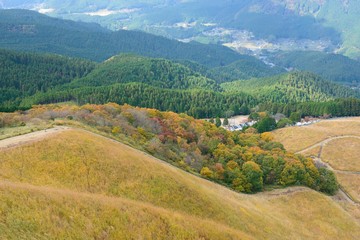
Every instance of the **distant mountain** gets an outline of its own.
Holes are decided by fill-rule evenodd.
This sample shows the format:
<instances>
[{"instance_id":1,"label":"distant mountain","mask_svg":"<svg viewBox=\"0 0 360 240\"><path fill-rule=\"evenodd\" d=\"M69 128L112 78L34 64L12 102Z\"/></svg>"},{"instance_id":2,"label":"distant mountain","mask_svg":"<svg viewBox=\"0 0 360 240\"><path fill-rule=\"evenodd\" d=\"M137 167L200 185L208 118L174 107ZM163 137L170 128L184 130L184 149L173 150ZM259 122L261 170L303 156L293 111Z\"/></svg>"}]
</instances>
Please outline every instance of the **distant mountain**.
<instances>
[{"instance_id":1,"label":"distant mountain","mask_svg":"<svg viewBox=\"0 0 360 240\"><path fill-rule=\"evenodd\" d=\"M226 65L238 60L242 58L241 55L225 47L218 45L207 45L196 43L184 43L140 32L128 31L121 31L113 32L103 28L98 25L53 18L31 11L23 10L0 10L0 48L7 48L19 50L47 52L55 53L77 57L85 58L97 61L102 61L120 53L134 53L154 57L160 57L172 59L184 59L194 61L212 67Z\"/></svg>"},{"instance_id":2,"label":"distant mountain","mask_svg":"<svg viewBox=\"0 0 360 240\"><path fill-rule=\"evenodd\" d=\"M346 57L338 54L328 54L319 52L305 51L297 51L293 52L283 52L277 53L271 56L270 59L271 62L279 66L290 69L294 69L316 73L325 79L337 82L342 84L356 86L357 88L360 84L360 62Z\"/></svg>"},{"instance_id":3,"label":"distant mountain","mask_svg":"<svg viewBox=\"0 0 360 240\"><path fill-rule=\"evenodd\" d=\"M202 42L227 43L236 48L250 49L252 51L257 51L262 49L285 50L318 50L331 52L335 51L357 59L360 55L359 46L360 32L357 28L359 22L358 13L360 9L360 2L356 1L335 0L302 0L298 1L288 0L217 0L209 1L205 0L169 1L164 0L152 1L133 0L129 1L116 1L104 0L79 1L67 0L61 1L49 0L27 1L12 1L2 0L2 8L12 8L17 7L31 9L54 16L90 22L97 22L111 29L138 29L168 37L186 40L196 40Z\"/></svg>"},{"instance_id":4,"label":"distant mountain","mask_svg":"<svg viewBox=\"0 0 360 240\"><path fill-rule=\"evenodd\" d=\"M183 1L171 0L145 1L141 0L121 1L99 0L81 1L67 0L61 1L51 0L23 1L1 0L0 5L4 8L18 8L35 9L40 12L69 19L91 22L97 22L111 29L140 29L163 36L187 40L191 39L203 42L211 42L232 43L233 46L257 51L258 49L303 50L317 50L333 52L334 51L355 58L360 58L360 32L357 27L360 23L358 15L360 8L360 1L335 0L275 0L271 1L265 0L191 0Z\"/></svg>"},{"instance_id":5,"label":"distant mountain","mask_svg":"<svg viewBox=\"0 0 360 240\"><path fill-rule=\"evenodd\" d=\"M324 80L320 77L314 74L305 72L294 72L267 78L262 78L243 81L238 81L221 84L225 91L230 93L243 92L257 97L260 102L289 103L313 101L317 102L322 101L326 101L338 98L360 97L360 92L332 82Z\"/></svg>"}]
</instances>

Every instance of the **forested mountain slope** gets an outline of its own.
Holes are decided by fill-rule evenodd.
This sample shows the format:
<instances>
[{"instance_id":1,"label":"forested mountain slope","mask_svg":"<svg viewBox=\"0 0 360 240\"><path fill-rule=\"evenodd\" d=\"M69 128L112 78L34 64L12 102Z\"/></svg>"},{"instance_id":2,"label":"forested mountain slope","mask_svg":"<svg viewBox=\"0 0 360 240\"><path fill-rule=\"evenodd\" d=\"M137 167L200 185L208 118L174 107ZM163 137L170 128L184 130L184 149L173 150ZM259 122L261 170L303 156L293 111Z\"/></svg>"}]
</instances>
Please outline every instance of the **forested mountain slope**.
<instances>
[{"instance_id":1,"label":"forested mountain slope","mask_svg":"<svg viewBox=\"0 0 360 240\"><path fill-rule=\"evenodd\" d=\"M305 51L295 51L293 52L282 52L275 54L271 57L270 56L270 61L274 63L279 66L286 68L291 68L315 73L319 75L325 79L337 82L342 84L359 86L360 82L360 62L343 56L338 54L328 54L319 52Z\"/></svg>"},{"instance_id":2,"label":"forested mountain slope","mask_svg":"<svg viewBox=\"0 0 360 240\"><path fill-rule=\"evenodd\" d=\"M22 53L0 49L0 105L8 101L15 101L18 99L33 95L38 92L45 92L57 86L61 86L72 81L73 79L83 77L92 71L95 67L95 63L85 60L47 54Z\"/></svg>"},{"instance_id":3,"label":"forested mountain slope","mask_svg":"<svg viewBox=\"0 0 360 240\"><path fill-rule=\"evenodd\" d=\"M293 72L289 73L267 78L262 78L243 81L238 81L227 83L221 85L225 90L227 92L244 92L257 97L262 102L287 103L314 101L325 101L338 98L360 97L360 92L329 81L324 80L315 74L304 72Z\"/></svg>"},{"instance_id":4,"label":"forested mountain slope","mask_svg":"<svg viewBox=\"0 0 360 240\"><path fill-rule=\"evenodd\" d=\"M69 86L102 86L111 85L117 83L129 83L134 82L147 84L154 87L169 89L198 89L220 91L221 89L219 85L213 80L205 77L180 64L168 60L149 58L128 54L113 57L99 65L86 77L74 81Z\"/></svg>"}]
</instances>

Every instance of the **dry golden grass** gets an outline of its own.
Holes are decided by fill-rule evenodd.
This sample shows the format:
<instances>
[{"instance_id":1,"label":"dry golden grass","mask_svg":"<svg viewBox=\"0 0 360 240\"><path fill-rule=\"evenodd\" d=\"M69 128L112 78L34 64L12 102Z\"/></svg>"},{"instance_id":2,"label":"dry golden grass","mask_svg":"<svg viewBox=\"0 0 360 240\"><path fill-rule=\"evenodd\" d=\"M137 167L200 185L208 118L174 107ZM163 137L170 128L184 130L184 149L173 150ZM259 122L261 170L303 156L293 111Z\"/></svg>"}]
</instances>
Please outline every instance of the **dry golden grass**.
<instances>
[{"instance_id":1,"label":"dry golden grass","mask_svg":"<svg viewBox=\"0 0 360 240\"><path fill-rule=\"evenodd\" d=\"M39 124L33 124L29 123L25 126L18 127L14 127L0 128L0 140L8 138L15 136L26 134L32 132L41 130L46 129L51 127L51 125L43 123Z\"/></svg>"},{"instance_id":2,"label":"dry golden grass","mask_svg":"<svg viewBox=\"0 0 360 240\"><path fill-rule=\"evenodd\" d=\"M339 204L348 212L360 223L360 205L353 204L348 202L340 202Z\"/></svg>"},{"instance_id":3,"label":"dry golden grass","mask_svg":"<svg viewBox=\"0 0 360 240\"><path fill-rule=\"evenodd\" d=\"M336 175L338 180L349 195L351 195L352 198L359 203L360 203L360 176L359 174L355 174L343 173L337 172Z\"/></svg>"},{"instance_id":4,"label":"dry golden grass","mask_svg":"<svg viewBox=\"0 0 360 240\"><path fill-rule=\"evenodd\" d=\"M307 157L318 157L318 156L320 152L321 148L322 147L319 146L315 147L301 153L303 155Z\"/></svg>"},{"instance_id":5,"label":"dry golden grass","mask_svg":"<svg viewBox=\"0 0 360 240\"><path fill-rule=\"evenodd\" d=\"M353 135L360 136L360 117L354 118L346 118L330 120L325 120L315 124L309 126L299 127L290 127L277 130L274 133L276 141L280 142L284 145L287 150L296 152L304 149L324 140L331 137L345 135Z\"/></svg>"},{"instance_id":6,"label":"dry golden grass","mask_svg":"<svg viewBox=\"0 0 360 240\"><path fill-rule=\"evenodd\" d=\"M360 139L352 138L345 138L343 139L337 139L333 140L325 145L322 152L322 159L330 164L333 168L337 170L352 171L360 171Z\"/></svg>"},{"instance_id":7,"label":"dry golden grass","mask_svg":"<svg viewBox=\"0 0 360 240\"><path fill-rule=\"evenodd\" d=\"M2 197L0 204L0 209L3 214L0 215L0 239L7 239L113 239L162 239L165 235L170 239L254 239L248 235L212 221L206 220L141 203L120 198L113 198L97 195L45 188L11 184L9 185L0 185L0 193Z\"/></svg>"},{"instance_id":8,"label":"dry golden grass","mask_svg":"<svg viewBox=\"0 0 360 240\"><path fill-rule=\"evenodd\" d=\"M111 239L140 239L158 239L166 235L171 239L240 239L252 236L256 239L306 239L310 238L335 239L358 239L360 235L360 226L337 204L331 198L311 190L302 188L294 188L294 192L290 194L283 190L255 195L238 194L218 185L182 171L143 153L118 143L80 130L72 130L53 135L41 141L12 149L0 151L0 192L0 238L16 239L18 237L25 239L34 236L38 239L46 239L48 235L57 238L71 238L86 239L101 238L102 234Z\"/></svg>"}]
</instances>

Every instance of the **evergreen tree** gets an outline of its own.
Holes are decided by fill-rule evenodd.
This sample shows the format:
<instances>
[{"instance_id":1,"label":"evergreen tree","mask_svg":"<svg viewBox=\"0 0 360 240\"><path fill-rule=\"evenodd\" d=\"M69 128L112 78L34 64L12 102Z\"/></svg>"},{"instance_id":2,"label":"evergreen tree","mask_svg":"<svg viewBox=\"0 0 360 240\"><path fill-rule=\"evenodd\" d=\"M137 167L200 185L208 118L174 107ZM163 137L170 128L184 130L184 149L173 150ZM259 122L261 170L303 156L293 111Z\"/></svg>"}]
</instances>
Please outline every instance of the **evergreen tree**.
<instances>
[{"instance_id":1,"label":"evergreen tree","mask_svg":"<svg viewBox=\"0 0 360 240\"><path fill-rule=\"evenodd\" d=\"M218 116L215 121L215 125L218 127L220 127L222 123L221 122L220 118Z\"/></svg>"},{"instance_id":2,"label":"evergreen tree","mask_svg":"<svg viewBox=\"0 0 360 240\"><path fill-rule=\"evenodd\" d=\"M224 127L225 126L228 126L229 124L228 118L226 117L223 122Z\"/></svg>"}]
</instances>

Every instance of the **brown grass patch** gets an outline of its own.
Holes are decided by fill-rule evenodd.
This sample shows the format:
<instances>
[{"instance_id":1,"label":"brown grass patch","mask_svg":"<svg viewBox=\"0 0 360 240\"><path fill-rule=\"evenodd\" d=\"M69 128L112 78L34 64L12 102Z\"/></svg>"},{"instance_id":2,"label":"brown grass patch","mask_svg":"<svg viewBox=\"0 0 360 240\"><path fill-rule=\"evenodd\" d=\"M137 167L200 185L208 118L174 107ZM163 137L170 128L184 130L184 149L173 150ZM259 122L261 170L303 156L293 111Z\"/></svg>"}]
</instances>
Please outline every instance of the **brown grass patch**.
<instances>
[{"instance_id":1,"label":"brown grass patch","mask_svg":"<svg viewBox=\"0 0 360 240\"><path fill-rule=\"evenodd\" d=\"M331 137L345 135L353 135L360 136L360 118L359 117L355 118L345 118L330 120L324 120L318 123L309 126L299 127L290 127L277 130L274 132L275 140L284 144L285 148L290 151L296 152L304 149L324 140Z\"/></svg>"},{"instance_id":2,"label":"brown grass patch","mask_svg":"<svg viewBox=\"0 0 360 240\"><path fill-rule=\"evenodd\" d=\"M322 159L330 164L333 168L337 170L350 171L360 171L360 139L352 138L345 138L343 139L336 139L326 144L323 149L322 155Z\"/></svg>"},{"instance_id":3,"label":"brown grass patch","mask_svg":"<svg viewBox=\"0 0 360 240\"><path fill-rule=\"evenodd\" d=\"M360 203L360 175L356 174L340 173L336 173L337 178L340 183L347 193L352 196L353 199Z\"/></svg>"}]
</instances>

